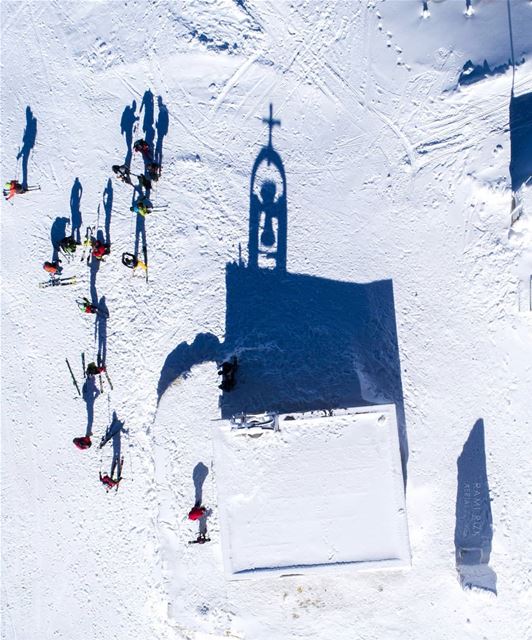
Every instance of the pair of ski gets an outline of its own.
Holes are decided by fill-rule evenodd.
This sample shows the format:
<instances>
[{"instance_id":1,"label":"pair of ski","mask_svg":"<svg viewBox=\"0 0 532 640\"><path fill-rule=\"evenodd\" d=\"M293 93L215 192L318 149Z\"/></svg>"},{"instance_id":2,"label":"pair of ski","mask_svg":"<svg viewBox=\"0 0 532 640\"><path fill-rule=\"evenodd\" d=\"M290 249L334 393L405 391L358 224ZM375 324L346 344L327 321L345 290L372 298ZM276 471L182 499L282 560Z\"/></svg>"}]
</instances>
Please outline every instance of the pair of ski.
<instances>
[{"instance_id":1,"label":"pair of ski","mask_svg":"<svg viewBox=\"0 0 532 640\"><path fill-rule=\"evenodd\" d=\"M82 394L78 383L68 359L69 358L65 358L67 366L71 375L72 380L75 387L78 393L78 396L82 397ZM85 355L84 351L81 355L83 374L85 379L87 377L86 370L85 359ZM104 372L108 383L111 390L115 389L114 388L107 371L106 369ZM103 382L101 373L99 374L100 392L103 393Z\"/></svg>"},{"instance_id":2,"label":"pair of ski","mask_svg":"<svg viewBox=\"0 0 532 640\"><path fill-rule=\"evenodd\" d=\"M62 277L57 276L53 276L47 281L39 283L39 287L44 288L62 286L71 285L76 284L77 280L76 281L76 276Z\"/></svg>"}]
</instances>

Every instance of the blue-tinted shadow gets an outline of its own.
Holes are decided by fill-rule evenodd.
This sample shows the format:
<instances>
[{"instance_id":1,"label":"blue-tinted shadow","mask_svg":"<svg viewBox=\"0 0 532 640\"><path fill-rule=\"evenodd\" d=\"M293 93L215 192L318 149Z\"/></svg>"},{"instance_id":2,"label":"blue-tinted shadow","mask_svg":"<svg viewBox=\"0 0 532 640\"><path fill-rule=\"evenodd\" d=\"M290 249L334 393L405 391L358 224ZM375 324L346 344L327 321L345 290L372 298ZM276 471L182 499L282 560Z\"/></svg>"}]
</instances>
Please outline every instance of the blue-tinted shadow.
<instances>
[{"instance_id":1,"label":"blue-tinted shadow","mask_svg":"<svg viewBox=\"0 0 532 640\"><path fill-rule=\"evenodd\" d=\"M154 121L154 94L148 89L144 94L141 105L140 112L144 111L144 115L142 127L144 132L144 139L149 146L150 152L150 156L153 156L155 134Z\"/></svg>"},{"instance_id":2,"label":"blue-tinted shadow","mask_svg":"<svg viewBox=\"0 0 532 640\"><path fill-rule=\"evenodd\" d=\"M120 125L121 127L121 132L125 137L127 149L124 164L129 167L131 164L133 149L132 150L133 138L133 130L135 123L139 118L136 114L137 103L134 99L131 106L126 106L123 112Z\"/></svg>"},{"instance_id":3,"label":"blue-tinted shadow","mask_svg":"<svg viewBox=\"0 0 532 640\"><path fill-rule=\"evenodd\" d=\"M70 201L71 221L71 234L75 241L79 244L81 243L81 236L82 216L80 208L80 204L83 191L83 188L78 178L76 177L71 190Z\"/></svg>"},{"instance_id":4,"label":"blue-tinted shadow","mask_svg":"<svg viewBox=\"0 0 532 640\"><path fill-rule=\"evenodd\" d=\"M164 104L161 96L157 98L158 104L158 115L156 124L157 138L155 149L154 161L162 167L163 153L163 145L164 137L167 135L169 127L169 120L168 109Z\"/></svg>"},{"instance_id":5,"label":"blue-tinted shadow","mask_svg":"<svg viewBox=\"0 0 532 640\"><path fill-rule=\"evenodd\" d=\"M182 341L167 357L162 369L158 386L158 399L175 380L186 376L193 366L208 361L220 362L236 354L238 360L235 388L220 397L221 418L229 418L237 413L298 412L391 403L396 405L401 454L405 481L408 452L392 280L364 283L352 283L287 272L287 188L285 171L281 158L272 145L272 127L281 123L273 118L270 106L270 117L264 120L270 127L269 142L259 152L252 169L250 185L248 264L239 261L226 264L226 313L224 342L211 334L198 334L191 344ZM269 173L261 179L265 167Z\"/></svg>"},{"instance_id":6,"label":"blue-tinted shadow","mask_svg":"<svg viewBox=\"0 0 532 640\"><path fill-rule=\"evenodd\" d=\"M486 466L484 427L483 420L479 418L472 429L457 463L458 472L457 489L455 539L456 565L462 587L469 589L476 588L496 593L496 574L488 565L491 553L493 530L489 487Z\"/></svg>"},{"instance_id":7,"label":"blue-tinted shadow","mask_svg":"<svg viewBox=\"0 0 532 640\"><path fill-rule=\"evenodd\" d=\"M69 223L69 219L65 217L57 217L54 221L51 228L52 257L52 262L58 261L59 257L59 244L66 236L66 228Z\"/></svg>"},{"instance_id":8,"label":"blue-tinted shadow","mask_svg":"<svg viewBox=\"0 0 532 640\"><path fill-rule=\"evenodd\" d=\"M107 356L107 324L109 313L106 303L106 298L102 296L98 303L99 314L96 314L94 336L97 343L97 365L101 366L106 364Z\"/></svg>"},{"instance_id":9,"label":"blue-tinted shadow","mask_svg":"<svg viewBox=\"0 0 532 640\"><path fill-rule=\"evenodd\" d=\"M517 191L523 183L527 182L532 176L532 92L518 97L512 96L510 103L510 127L511 153L510 172L513 192Z\"/></svg>"},{"instance_id":10,"label":"blue-tinted shadow","mask_svg":"<svg viewBox=\"0 0 532 640\"><path fill-rule=\"evenodd\" d=\"M22 146L17 155L17 160L22 158L22 187L28 187L28 164L31 151L34 148L37 134L37 120L33 115L31 108L27 105L26 112L26 124L23 136Z\"/></svg>"}]
</instances>

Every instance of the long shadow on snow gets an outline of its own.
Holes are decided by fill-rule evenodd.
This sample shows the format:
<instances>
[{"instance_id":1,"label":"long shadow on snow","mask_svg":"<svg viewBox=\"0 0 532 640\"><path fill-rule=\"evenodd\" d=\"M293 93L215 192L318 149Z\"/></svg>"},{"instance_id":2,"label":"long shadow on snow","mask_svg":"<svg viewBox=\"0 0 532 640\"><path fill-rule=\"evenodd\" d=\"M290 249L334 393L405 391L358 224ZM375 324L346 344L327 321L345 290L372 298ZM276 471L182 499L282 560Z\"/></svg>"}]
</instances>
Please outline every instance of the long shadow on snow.
<instances>
[{"instance_id":1,"label":"long shadow on snow","mask_svg":"<svg viewBox=\"0 0 532 640\"><path fill-rule=\"evenodd\" d=\"M133 151L132 147L133 141L133 131L135 123L140 118L135 115L137 105L134 99L131 106L126 106L123 112L120 125L121 127L121 132L125 137L127 149L124 164L129 167L131 163Z\"/></svg>"},{"instance_id":2,"label":"long shadow on snow","mask_svg":"<svg viewBox=\"0 0 532 640\"><path fill-rule=\"evenodd\" d=\"M58 261L59 257L59 251L60 243L66 236L66 229L69 222L69 219L65 217L57 217L52 224L51 230L52 256L52 262Z\"/></svg>"},{"instance_id":3,"label":"long shadow on snow","mask_svg":"<svg viewBox=\"0 0 532 640\"><path fill-rule=\"evenodd\" d=\"M282 160L271 145L271 128L275 123L269 114L270 137L268 145L262 148L253 166L250 186L249 265L240 261L226 264L226 325L224 343L210 333L198 334L191 344L182 341L167 357L162 369L158 386L158 399L175 380L186 376L193 366L208 361L221 361L233 354L238 356L237 385L230 393L224 392L220 400L221 416L226 419L239 412L256 413L266 411L292 412L340 408L395 402L405 483L408 451L392 281L387 280L361 284L337 281L308 275L287 273L286 268L287 231L286 179ZM268 179L261 183L261 172L268 165ZM279 176L275 182L270 177L274 168ZM263 262L275 268L260 268Z\"/></svg>"},{"instance_id":4,"label":"long shadow on snow","mask_svg":"<svg viewBox=\"0 0 532 640\"><path fill-rule=\"evenodd\" d=\"M26 110L26 125L23 137L22 146L17 155L17 160L22 159L22 187L28 187L28 163L30 154L35 145L37 130L37 120L33 115L31 108L27 105Z\"/></svg>"},{"instance_id":5,"label":"long shadow on snow","mask_svg":"<svg viewBox=\"0 0 532 640\"><path fill-rule=\"evenodd\" d=\"M467 589L473 588L491 591L496 594L496 574L488 565L490 557L493 536L491 506L486 464L484 429L483 420L479 418L472 429L457 462L458 471L456 509L455 541L456 563L461 585Z\"/></svg>"},{"instance_id":6,"label":"long shadow on snow","mask_svg":"<svg viewBox=\"0 0 532 640\"><path fill-rule=\"evenodd\" d=\"M516 97L512 95L510 103L510 123L511 155L510 170L512 186L512 191L516 192L520 188L522 184L530 180L532 176L532 92Z\"/></svg>"},{"instance_id":7,"label":"long shadow on snow","mask_svg":"<svg viewBox=\"0 0 532 640\"><path fill-rule=\"evenodd\" d=\"M71 222L71 235L78 244L81 244L81 236L82 216L80 208L80 205L83 189L78 177L76 177L71 190L70 200Z\"/></svg>"},{"instance_id":8,"label":"long shadow on snow","mask_svg":"<svg viewBox=\"0 0 532 640\"><path fill-rule=\"evenodd\" d=\"M106 364L107 354L107 324L109 312L106 303L106 299L103 295L98 302L98 308L100 312L96 314L94 332L94 337L97 344L97 365L101 366Z\"/></svg>"},{"instance_id":9,"label":"long shadow on snow","mask_svg":"<svg viewBox=\"0 0 532 640\"><path fill-rule=\"evenodd\" d=\"M158 103L158 115L156 124L157 138L155 149L154 161L162 167L163 151L163 141L168 132L169 126L169 119L168 110L160 95L157 99Z\"/></svg>"}]
</instances>

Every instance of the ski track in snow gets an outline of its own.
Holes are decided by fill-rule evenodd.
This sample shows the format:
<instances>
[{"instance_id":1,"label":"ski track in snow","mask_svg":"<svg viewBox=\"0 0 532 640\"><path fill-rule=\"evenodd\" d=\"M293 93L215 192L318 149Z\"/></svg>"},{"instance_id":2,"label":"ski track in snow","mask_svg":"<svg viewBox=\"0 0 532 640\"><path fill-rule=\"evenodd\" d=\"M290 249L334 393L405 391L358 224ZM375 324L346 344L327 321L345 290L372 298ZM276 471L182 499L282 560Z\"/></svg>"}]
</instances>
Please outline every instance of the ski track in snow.
<instances>
[{"instance_id":1,"label":"ski track in snow","mask_svg":"<svg viewBox=\"0 0 532 640\"><path fill-rule=\"evenodd\" d=\"M6 181L22 170L15 158L22 143L27 105L37 119L37 137L28 162L29 183L43 187L2 206L2 568L2 637L7 639L164 640L335 638L374 640L527 638L532 632L530 542L530 436L531 316L517 313L517 282L532 269L529 193L523 217L510 232L509 129L510 71L456 89L456 80L467 58L494 66L508 60L507 4L478 0L473 18L463 16L465 2L431 3L431 17L421 19L421 1L283 2L242 0L67 3L57 0L44 3L2 2L2 177ZM247 254L250 170L267 133L263 121L271 101L280 124L272 139L286 166L288 185L288 271L354 283L392 278L409 446L407 504L413 559L412 571L277 578L231 583L223 577L211 435L220 415L215 364L203 363L171 385L157 407L157 387L164 358L179 344L207 332L224 341L226 304L225 264ZM150 282L120 265L120 253L131 250L136 240L130 189L112 178L111 254L98 270L95 289L107 302L107 364L114 387L95 399L93 449L76 451L71 438L85 434L87 406L77 395L64 361L67 356L81 385L81 351L89 362L97 357L93 318L80 315L73 300L90 293L90 271L78 260L65 266L65 275L78 274L77 285L40 290L36 284L47 279L40 265L52 255L51 228L57 218L70 216L70 192L76 176L82 184L82 230L96 222L113 163L122 161L127 148L120 130L122 110L149 90L163 99L171 118L163 146L163 174L154 191L154 203L169 206L145 218ZM491 566L497 574L498 598L460 590L454 564L456 461L477 418L486 423L486 453L494 526ZM515 94L532 92L529 36L532 12L526 0L511 1L516 59L527 58L516 70ZM110 467L111 445L96 447L114 411L123 422L124 479L118 492L104 493L97 473ZM208 469L202 501L211 508L209 545L187 545L198 531L185 517L194 501L193 468L201 461ZM142 161L134 155L132 171L141 172ZM135 135L142 136L143 111Z\"/></svg>"}]
</instances>

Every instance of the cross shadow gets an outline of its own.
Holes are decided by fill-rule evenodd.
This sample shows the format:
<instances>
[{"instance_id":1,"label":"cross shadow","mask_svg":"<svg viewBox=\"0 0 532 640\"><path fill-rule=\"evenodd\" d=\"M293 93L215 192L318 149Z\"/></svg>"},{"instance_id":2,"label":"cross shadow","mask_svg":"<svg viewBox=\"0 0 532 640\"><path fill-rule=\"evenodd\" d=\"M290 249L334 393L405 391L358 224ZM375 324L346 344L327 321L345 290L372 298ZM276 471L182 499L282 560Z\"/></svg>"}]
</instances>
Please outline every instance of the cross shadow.
<instances>
[{"instance_id":1,"label":"cross shadow","mask_svg":"<svg viewBox=\"0 0 532 640\"><path fill-rule=\"evenodd\" d=\"M195 507L200 507L202 503L202 493L203 485L208 474L208 470L207 466L200 462L194 467L193 474L193 480L195 488Z\"/></svg>"},{"instance_id":2,"label":"cross shadow","mask_svg":"<svg viewBox=\"0 0 532 640\"><path fill-rule=\"evenodd\" d=\"M105 296L102 296L98 303L99 314L96 313L94 333L95 341L97 341L97 366L105 366L106 362L107 348L107 324L109 312L106 304L106 300Z\"/></svg>"},{"instance_id":3,"label":"cross shadow","mask_svg":"<svg viewBox=\"0 0 532 640\"><path fill-rule=\"evenodd\" d=\"M80 204L83 191L83 188L78 178L76 177L71 190L70 201L71 221L71 234L77 244L81 244L81 235L82 217L80 209Z\"/></svg>"},{"instance_id":4,"label":"cross shadow","mask_svg":"<svg viewBox=\"0 0 532 640\"><path fill-rule=\"evenodd\" d=\"M394 403L397 411L398 431L405 484L408 450L392 280L385 280L367 283L352 283L287 272L287 187L285 171L281 158L270 142L272 127L277 124L270 109L268 144L260 150L251 171L248 264L240 260L226 264L226 300L225 341L209 333L198 334L191 344L181 343L167 356L161 371L158 387L159 400L176 378L186 376L193 366L208 361L219 362L237 354L236 388L220 395L221 417L225 419L239 413L261 413L269 410L283 413L365 406L375 404Z\"/></svg>"},{"instance_id":5,"label":"cross shadow","mask_svg":"<svg viewBox=\"0 0 532 640\"><path fill-rule=\"evenodd\" d=\"M94 419L94 406L96 398L99 396L100 392L96 384L94 376L87 376L82 388L82 395L83 399L86 404L87 414L87 419L86 436L92 436L92 431Z\"/></svg>"},{"instance_id":6,"label":"cross shadow","mask_svg":"<svg viewBox=\"0 0 532 640\"><path fill-rule=\"evenodd\" d=\"M113 188L111 179L109 178L105 189L103 193L103 202L105 217L104 223L105 233L105 243L111 247L111 236L110 231L112 210L113 204Z\"/></svg>"},{"instance_id":7,"label":"cross shadow","mask_svg":"<svg viewBox=\"0 0 532 640\"><path fill-rule=\"evenodd\" d=\"M478 589L490 591L496 594L496 574L488 565L490 557L493 533L491 507L486 464L484 429L483 419L479 419L473 427L457 461L458 475L457 484L455 540L456 565L461 584L466 589Z\"/></svg>"},{"instance_id":8,"label":"cross shadow","mask_svg":"<svg viewBox=\"0 0 532 640\"><path fill-rule=\"evenodd\" d=\"M512 94L510 105L510 126L511 154L510 171L512 186L512 191L516 192L521 186L532 178L532 92L516 97Z\"/></svg>"},{"instance_id":9,"label":"cross shadow","mask_svg":"<svg viewBox=\"0 0 532 640\"><path fill-rule=\"evenodd\" d=\"M133 146L133 129L136 121L140 119L135 114L137 106L135 99L133 100L131 106L126 106L123 112L120 125L122 135L125 135L127 149L124 164L129 167L131 163L133 151L132 144Z\"/></svg>"},{"instance_id":10,"label":"cross shadow","mask_svg":"<svg viewBox=\"0 0 532 640\"><path fill-rule=\"evenodd\" d=\"M158 103L158 115L156 124L157 138L155 149L154 161L162 167L163 151L163 141L168 132L169 126L169 116L167 107L164 105L162 97L159 95L157 99Z\"/></svg>"},{"instance_id":11,"label":"cross shadow","mask_svg":"<svg viewBox=\"0 0 532 640\"><path fill-rule=\"evenodd\" d=\"M69 218L63 217L56 217L52 225L51 230L51 240L53 253L52 254L52 262L56 262L59 258L59 253L60 243L66 236L66 229L69 222Z\"/></svg>"},{"instance_id":12,"label":"cross shadow","mask_svg":"<svg viewBox=\"0 0 532 640\"><path fill-rule=\"evenodd\" d=\"M31 108L27 105L26 110L26 125L23 137L22 146L17 155L17 160L22 159L22 185L24 188L28 187L28 164L31 151L34 148L37 134L37 120L33 115Z\"/></svg>"},{"instance_id":13,"label":"cross shadow","mask_svg":"<svg viewBox=\"0 0 532 640\"><path fill-rule=\"evenodd\" d=\"M144 115L142 127L144 134L144 139L148 145L150 151L149 156L153 157L155 133L154 122L154 94L148 89L144 94L140 108L140 112L144 111Z\"/></svg>"}]
</instances>

